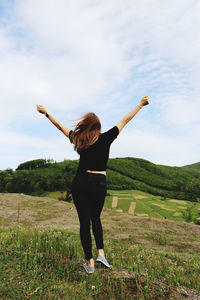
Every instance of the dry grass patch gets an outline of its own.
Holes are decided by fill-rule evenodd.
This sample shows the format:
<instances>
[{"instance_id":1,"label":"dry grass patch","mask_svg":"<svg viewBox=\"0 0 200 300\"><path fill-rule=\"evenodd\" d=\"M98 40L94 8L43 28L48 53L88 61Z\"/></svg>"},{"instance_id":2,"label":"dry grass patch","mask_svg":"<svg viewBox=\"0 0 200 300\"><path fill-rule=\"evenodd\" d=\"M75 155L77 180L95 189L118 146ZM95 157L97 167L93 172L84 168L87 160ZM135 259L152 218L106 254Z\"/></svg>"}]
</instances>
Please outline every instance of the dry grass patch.
<instances>
[{"instance_id":1,"label":"dry grass patch","mask_svg":"<svg viewBox=\"0 0 200 300\"><path fill-rule=\"evenodd\" d=\"M136 199L142 199L147 198L147 196L139 195L134 195L133 197Z\"/></svg>"},{"instance_id":2,"label":"dry grass patch","mask_svg":"<svg viewBox=\"0 0 200 300\"><path fill-rule=\"evenodd\" d=\"M136 202L131 202L128 213L130 214L134 214L136 205Z\"/></svg>"},{"instance_id":3,"label":"dry grass patch","mask_svg":"<svg viewBox=\"0 0 200 300\"><path fill-rule=\"evenodd\" d=\"M131 194L127 194L126 192L126 194L124 193L122 194L118 193L114 193L111 195L118 196L131 196Z\"/></svg>"},{"instance_id":4,"label":"dry grass patch","mask_svg":"<svg viewBox=\"0 0 200 300\"><path fill-rule=\"evenodd\" d=\"M147 214L137 214L137 216L146 217L150 216Z\"/></svg>"},{"instance_id":5,"label":"dry grass patch","mask_svg":"<svg viewBox=\"0 0 200 300\"><path fill-rule=\"evenodd\" d=\"M185 209L186 211L187 207L183 206L178 206L178 208L183 209Z\"/></svg>"},{"instance_id":6,"label":"dry grass patch","mask_svg":"<svg viewBox=\"0 0 200 300\"><path fill-rule=\"evenodd\" d=\"M183 200L171 199L167 201L172 202L180 204L187 204L187 202Z\"/></svg>"},{"instance_id":7,"label":"dry grass patch","mask_svg":"<svg viewBox=\"0 0 200 300\"><path fill-rule=\"evenodd\" d=\"M174 209L172 209L164 207L164 205L163 204L153 203L152 204L154 205L162 208L163 209L167 210L168 211L174 211Z\"/></svg>"},{"instance_id":8,"label":"dry grass patch","mask_svg":"<svg viewBox=\"0 0 200 300\"><path fill-rule=\"evenodd\" d=\"M196 225L192 223L186 223L182 221L167 220L165 219L151 218L147 216L133 216L127 213L120 213L121 219L120 224L123 222L124 225L122 229L129 239L133 239L134 243L138 243L147 245L154 248L158 249L163 246L159 244L153 240L149 240L149 234L156 235L158 231L170 236L170 243L165 245L165 250L169 249L171 251L175 245L177 245L176 250L183 252L185 246L187 250L190 250L199 253L200 251L200 226ZM110 218L113 214L111 209L105 208L102 217L102 222L104 231L108 239L112 237L116 240L121 237L122 232L119 232L119 221L115 221ZM190 235L194 235L197 237L195 239ZM187 234L187 239L185 238Z\"/></svg>"},{"instance_id":9,"label":"dry grass patch","mask_svg":"<svg viewBox=\"0 0 200 300\"><path fill-rule=\"evenodd\" d=\"M117 207L118 201L118 197L117 196L113 196L112 201L112 208Z\"/></svg>"},{"instance_id":10,"label":"dry grass patch","mask_svg":"<svg viewBox=\"0 0 200 300\"><path fill-rule=\"evenodd\" d=\"M63 202L65 201L59 201L55 199L44 197L33 197L28 195L18 194L0 194L0 216L4 221L4 226L27 225L31 225L35 227L52 227L73 228L78 230L79 224L77 217L77 213L73 203Z\"/></svg>"},{"instance_id":11,"label":"dry grass patch","mask_svg":"<svg viewBox=\"0 0 200 300\"><path fill-rule=\"evenodd\" d=\"M174 216L178 216L182 214L183 213L177 212L172 215Z\"/></svg>"}]
</instances>

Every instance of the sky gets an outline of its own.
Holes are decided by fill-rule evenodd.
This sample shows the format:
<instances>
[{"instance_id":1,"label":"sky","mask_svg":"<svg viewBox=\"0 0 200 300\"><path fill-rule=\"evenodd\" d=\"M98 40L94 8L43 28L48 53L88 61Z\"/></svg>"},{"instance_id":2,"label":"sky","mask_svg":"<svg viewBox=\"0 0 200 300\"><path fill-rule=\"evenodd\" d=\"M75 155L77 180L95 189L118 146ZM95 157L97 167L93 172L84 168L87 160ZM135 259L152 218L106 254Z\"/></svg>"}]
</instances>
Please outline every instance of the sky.
<instances>
[{"instance_id":1,"label":"sky","mask_svg":"<svg viewBox=\"0 0 200 300\"><path fill-rule=\"evenodd\" d=\"M144 107L128 124L113 143L110 150L110 157L136 157L145 159L157 164L179 166L200 162L200 57L200 0L165 0L75 0L0 0L0 113L1 117L0 130L0 171L9 168L15 169L22 162L40 158L50 158L57 161L79 158L69 141L45 116L37 112L36 104L44 105L49 112L66 127L73 129L79 117L88 112L95 112L100 118L103 132L114 126L131 110L138 104L143 96L148 95L151 103Z\"/></svg>"}]
</instances>

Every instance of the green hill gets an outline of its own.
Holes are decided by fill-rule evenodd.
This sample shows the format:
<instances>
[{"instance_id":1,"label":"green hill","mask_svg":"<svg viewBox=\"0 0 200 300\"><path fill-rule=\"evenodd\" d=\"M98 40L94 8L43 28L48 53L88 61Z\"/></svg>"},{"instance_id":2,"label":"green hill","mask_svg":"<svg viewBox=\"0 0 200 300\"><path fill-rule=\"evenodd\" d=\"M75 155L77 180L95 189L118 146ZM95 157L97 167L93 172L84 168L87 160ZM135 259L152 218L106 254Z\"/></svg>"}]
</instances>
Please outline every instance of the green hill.
<instances>
[{"instance_id":1,"label":"green hill","mask_svg":"<svg viewBox=\"0 0 200 300\"><path fill-rule=\"evenodd\" d=\"M131 190L135 189L150 193L154 195L160 195L160 196L187 200L192 201L198 201L200 197L200 163L198 163L182 167L173 167L161 165L158 165L146 160L137 158L128 157L126 158L116 158L108 160L107 177L108 189L119 190L127 189ZM71 183L74 175L75 175L78 164L78 160L66 160L62 162L54 162L51 160L38 159L20 164L15 172L11 169L0 171L0 192L21 192L29 194L41 194L47 191L53 191L70 189Z\"/></svg>"},{"instance_id":2,"label":"green hill","mask_svg":"<svg viewBox=\"0 0 200 300\"><path fill-rule=\"evenodd\" d=\"M183 170L187 171L194 175L196 174L197 177L200 176L200 162L196 163L188 165L182 167L182 171Z\"/></svg>"},{"instance_id":3,"label":"green hill","mask_svg":"<svg viewBox=\"0 0 200 300\"><path fill-rule=\"evenodd\" d=\"M181 168L188 169L193 169L199 171L200 171L200 162L199 162L197 163L196 163L184 166Z\"/></svg>"}]
</instances>

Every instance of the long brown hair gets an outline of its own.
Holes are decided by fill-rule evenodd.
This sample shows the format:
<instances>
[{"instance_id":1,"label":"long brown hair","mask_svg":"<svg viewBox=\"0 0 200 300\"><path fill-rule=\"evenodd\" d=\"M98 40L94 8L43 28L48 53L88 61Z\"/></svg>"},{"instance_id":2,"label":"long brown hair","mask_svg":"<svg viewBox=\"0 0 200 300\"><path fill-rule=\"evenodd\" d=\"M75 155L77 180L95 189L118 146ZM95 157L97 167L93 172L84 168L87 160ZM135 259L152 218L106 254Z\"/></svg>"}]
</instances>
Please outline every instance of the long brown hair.
<instances>
[{"instance_id":1,"label":"long brown hair","mask_svg":"<svg viewBox=\"0 0 200 300\"><path fill-rule=\"evenodd\" d=\"M99 119L94 113L90 112L82 116L82 120L77 123L74 131L73 132L73 141L75 150L79 153L84 150L85 150L96 141L97 138L101 131L101 124Z\"/></svg>"}]
</instances>

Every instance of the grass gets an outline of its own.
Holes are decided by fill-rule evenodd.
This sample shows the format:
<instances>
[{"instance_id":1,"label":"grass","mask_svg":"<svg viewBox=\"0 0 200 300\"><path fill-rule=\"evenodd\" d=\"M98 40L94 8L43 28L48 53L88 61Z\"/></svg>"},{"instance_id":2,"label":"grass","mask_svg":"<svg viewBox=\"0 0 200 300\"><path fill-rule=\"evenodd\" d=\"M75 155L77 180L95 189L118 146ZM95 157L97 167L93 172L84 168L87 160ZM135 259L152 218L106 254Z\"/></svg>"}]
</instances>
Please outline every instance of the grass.
<instances>
[{"instance_id":1,"label":"grass","mask_svg":"<svg viewBox=\"0 0 200 300\"><path fill-rule=\"evenodd\" d=\"M82 267L84 257L79 236L79 221L73 204L46 197L36 197L14 194L0 194L1 213L0 224L0 299L117 299L181 299L181 289L197 298L198 292L200 295L200 262L199 258L200 248L200 227L192 223L149 217L139 217L104 207L102 214L102 220L104 235L104 241L106 257L112 266L111 270L95 268L95 274L86 275ZM161 202L152 197L135 200L151 211L150 203ZM95 259L97 254L93 237L93 253ZM169 207L175 207L180 204L168 202ZM18 204L20 208L18 221L17 223ZM134 190L135 196L139 195Z\"/></svg>"},{"instance_id":2,"label":"grass","mask_svg":"<svg viewBox=\"0 0 200 300\"><path fill-rule=\"evenodd\" d=\"M0 253L1 257L0 274L0 295L1 299L27 299L31 298L38 299L92 299L95 297L98 299L108 299L104 296L109 294L109 299L132 299L137 295L137 299L170 299L175 294L176 290L179 285L184 285L189 288L194 288L200 290L200 279L199 277L200 267L199 255L190 255L184 256L177 253L166 251L155 251L146 247L132 243L131 238L123 243L113 240L105 239L105 243L107 258L114 267L113 271L103 269L99 269L93 274L87 276L81 268L82 260L82 250L80 246L79 237L77 234L63 230L42 230L26 229L18 227L1 230L1 249ZM123 270L126 270L127 278L119 275Z\"/></svg>"},{"instance_id":3,"label":"grass","mask_svg":"<svg viewBox=\"0 0 200 300\"><path fill-rule=\"evenodd\" d=\"M54 192L45 192L40 196L45 197L54 198L59 199L57 198L61 197L61 195L62 195L60 191L56 191ZM65 190L64 192L64 196L66 194Z\"/></svg>"}]
</instances>

